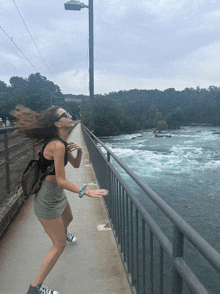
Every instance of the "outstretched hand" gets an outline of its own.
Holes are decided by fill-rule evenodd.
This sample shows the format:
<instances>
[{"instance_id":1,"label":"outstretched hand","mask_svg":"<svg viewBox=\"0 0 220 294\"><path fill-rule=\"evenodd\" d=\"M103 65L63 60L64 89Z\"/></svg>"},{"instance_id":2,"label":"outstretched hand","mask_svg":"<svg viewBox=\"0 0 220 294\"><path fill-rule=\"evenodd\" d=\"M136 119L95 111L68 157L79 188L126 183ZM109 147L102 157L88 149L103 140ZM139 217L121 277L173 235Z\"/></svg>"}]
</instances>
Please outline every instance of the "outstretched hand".
<instances>
[{"instance_id":1,"label":"outstretched hand","mask_svg":"<svg viewBox=\"0 0 220 294\"><path fill-rule=\"evenodd\" d=\"M109 192L110 191L103 189L99 189L101 190L88 190L88 193L85 194L89 197L98 198L102 198L104 196L108 196Z\"/></svg>"}]
</instances>

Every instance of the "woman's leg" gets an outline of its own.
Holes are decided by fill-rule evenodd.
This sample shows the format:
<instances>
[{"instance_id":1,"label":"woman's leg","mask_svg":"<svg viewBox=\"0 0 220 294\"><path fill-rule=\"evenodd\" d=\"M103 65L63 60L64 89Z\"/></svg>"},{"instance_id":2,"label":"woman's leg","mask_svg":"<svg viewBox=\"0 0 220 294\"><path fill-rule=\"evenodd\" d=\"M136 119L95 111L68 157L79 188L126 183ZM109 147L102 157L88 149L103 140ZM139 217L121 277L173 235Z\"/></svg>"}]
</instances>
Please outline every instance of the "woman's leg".
<instances>
[{"instance_id":1,"label":"woman's leg","mask_svg":"<svg viewBox=\"0 0 220 294\"><path fill-rule=\"evenodd\" d=\"M64 223L65 231L66 233L67 229L67 228L70 223L73 219L73 217L70 205L69 206L69 202L66 206L66 207L61 217L62 217L63 223Z\"/></svg>"},{"instance_id":2,"label":"woman's leg","mask_svg":"<svg viewBox=\"0 0 220 294\"><path fill-rule=\"evenodd\" d=\"M53 243L51 250L49 251L44 260L40 268L40 270L32 286L36 286L43 283L46 277L49 273L57 261L61 254L65 248L66 244L66 240L65 229L66 231L62 217L59 217L59 218L51 220L44 219L40 218L38 218L41 223L43 226L46 232L51 239Z\"/></svg>"}]
</instances>

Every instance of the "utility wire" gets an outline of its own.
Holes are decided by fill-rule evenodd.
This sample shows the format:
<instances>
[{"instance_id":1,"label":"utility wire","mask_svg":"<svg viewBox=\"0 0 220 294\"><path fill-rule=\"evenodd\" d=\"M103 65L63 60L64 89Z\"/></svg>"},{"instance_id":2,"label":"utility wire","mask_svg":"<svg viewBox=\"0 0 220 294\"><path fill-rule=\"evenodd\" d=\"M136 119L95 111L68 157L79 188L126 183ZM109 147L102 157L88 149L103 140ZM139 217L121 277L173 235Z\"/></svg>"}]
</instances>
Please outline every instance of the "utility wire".
<instances>
[{"instance_id":1,"label":"utility wire","mask_svg":"<svg viewBox=\"0 0 220 294\"><path fill-rule=\"evenodd\" d=\"M32 35L23 17L14 0L12 0L18 12L19 13L22 20L30 36L33 41L36 48L37 49L42 60L49 72L51 73L45 61L44 60L42 55Z\"/></svg>"},{"instance_id":2,"label":"utility wire","mask_svg":"<svg viewBox=\"0 0 220 294\"><path fill-rule=\"evenodd\" d=\"M36 71L37 72L39 72L31 62L21 50L16 44L13 40L13 38L9 36L1 26L0 27L5 34L12 42L22 54L26 59L32 66Z\"/></svg>"}]
</instances>

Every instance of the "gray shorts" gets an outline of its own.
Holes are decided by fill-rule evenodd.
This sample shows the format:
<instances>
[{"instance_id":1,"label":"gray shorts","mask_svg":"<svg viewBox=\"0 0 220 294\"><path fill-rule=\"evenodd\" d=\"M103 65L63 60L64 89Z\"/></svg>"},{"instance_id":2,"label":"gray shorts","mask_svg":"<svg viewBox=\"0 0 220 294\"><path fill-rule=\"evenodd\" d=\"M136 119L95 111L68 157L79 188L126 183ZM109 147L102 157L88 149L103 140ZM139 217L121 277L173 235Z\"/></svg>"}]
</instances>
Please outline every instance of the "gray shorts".
<instances>
[{"instance_id":1,"label":"gray shorts","mask_svg":"<svg viewBox=\"0 0 220 294\"><path fill-rule=\"evenodd\" d=\"M34 211L37 217L50 220L53 219L59 218L62 214L68 202L65 192L63 188L59 187L56 181L48 181L44 180L40 189L36 195L35 194L34 205Z\"/></svg>"}]
</instances>

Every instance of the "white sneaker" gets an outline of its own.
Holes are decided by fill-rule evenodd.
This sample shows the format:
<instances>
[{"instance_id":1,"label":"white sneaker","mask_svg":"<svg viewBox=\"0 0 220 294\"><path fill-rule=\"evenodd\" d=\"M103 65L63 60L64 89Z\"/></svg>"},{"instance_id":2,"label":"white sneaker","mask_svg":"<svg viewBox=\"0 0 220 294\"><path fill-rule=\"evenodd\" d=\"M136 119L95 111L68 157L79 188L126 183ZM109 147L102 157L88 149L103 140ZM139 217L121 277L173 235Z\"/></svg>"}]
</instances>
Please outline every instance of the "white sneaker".
<instances>
[{"instance_id":1,"label":"white sneaker","mask_svg":"<svg viewBox=\"0 0 220 294\"><path fill-rule=\"evenodd\" d=\"M33 287L31 284L29 289L27 293L28 294L59 294L59 292L52 290L49 289L41 284L37 285L39 286Z\"/></svg>"},{"instance_id":2,"label":"white sneaker","mask_svg":"<svg viewBox=\"0 0 220 294\"><path fill-rule=\"evenodd\" d=\"M46 287L42 285L37 286L39 287L39 293L42 294L59 294L59 292L49 289Z\"/></svg>"},{"instance_id":3,"label":"white sneaker","mask_svg":"<svg viewBox=\"0 0 220 294\"><path fill-rule=\"evenodd\" d=\"M66 240L71 243L76 243L76 239L74 235L67 231L66 234Z\"/></svg>"}]
</instances>

